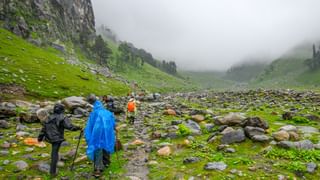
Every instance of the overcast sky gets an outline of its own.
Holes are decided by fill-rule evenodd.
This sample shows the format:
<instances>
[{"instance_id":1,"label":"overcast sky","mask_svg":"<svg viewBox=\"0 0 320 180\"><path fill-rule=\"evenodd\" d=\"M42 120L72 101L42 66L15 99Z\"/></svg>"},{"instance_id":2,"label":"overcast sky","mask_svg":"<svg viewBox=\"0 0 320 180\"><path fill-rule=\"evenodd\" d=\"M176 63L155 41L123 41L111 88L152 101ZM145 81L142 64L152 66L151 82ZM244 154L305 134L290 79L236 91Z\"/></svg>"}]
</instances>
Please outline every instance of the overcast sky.
<instances>
[{"instance_id":1,"label":"overcast sky","mask_svg":"<svg viewBox=\"0 0 320 180\"><path fill-rule=\"evenodd\" d=\"M92 0L97 25L101 24L105 24L117 34L120 40L125 41L132 42L136 47L145 49L151 53L158 59L172 60L176 61L180 69L197 70L224 70L248 56L256 56L260 55L275 58L294 46L306 40L311 41L320 39L320 0Z\"/></svg>"}]
</instances>

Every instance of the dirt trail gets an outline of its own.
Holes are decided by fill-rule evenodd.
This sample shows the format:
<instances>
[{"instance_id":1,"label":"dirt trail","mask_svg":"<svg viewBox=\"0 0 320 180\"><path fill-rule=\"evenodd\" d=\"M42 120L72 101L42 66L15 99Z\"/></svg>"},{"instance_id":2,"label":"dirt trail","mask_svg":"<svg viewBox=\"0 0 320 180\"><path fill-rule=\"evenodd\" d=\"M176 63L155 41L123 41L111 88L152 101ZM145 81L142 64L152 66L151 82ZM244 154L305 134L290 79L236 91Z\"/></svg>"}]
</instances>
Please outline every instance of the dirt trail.
<instances>
[{"instance_id":1,"label":"dirt trail","mask_svg":"<svg viewBox=\"0 0 320 180\"><path fill-rule=\"evenodd\" d=\"M128 158L128 162L125 168L126 168L127 172L124 177L126 177L133 180L147 180L149 171L147 166L148 160L148 153L150 149L150 141L149 137L147 133L149 128L144 125L144 117L141 113L141 111L137 111L139 112L133 126L134 130L134 136L133 140L138 139L139 139L146 143L133 149L128 149L125 154Z\"/></svg>"}]
</instances>

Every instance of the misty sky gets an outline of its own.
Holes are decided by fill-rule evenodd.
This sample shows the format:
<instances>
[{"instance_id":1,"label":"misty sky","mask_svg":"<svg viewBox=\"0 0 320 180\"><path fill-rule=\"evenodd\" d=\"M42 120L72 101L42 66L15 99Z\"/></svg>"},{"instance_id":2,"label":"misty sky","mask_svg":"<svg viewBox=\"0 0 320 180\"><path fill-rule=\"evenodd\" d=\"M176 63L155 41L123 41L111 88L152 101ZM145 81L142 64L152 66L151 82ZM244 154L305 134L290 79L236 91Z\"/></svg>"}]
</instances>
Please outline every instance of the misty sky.
<instances>
[{"instance_id":1,"label":"misty sky","mask_svg":"<svg viewBox=\"0 0 320 180\"><path fill-rule=\"evenodd\" d=\"M143 48L150 52L158 59L172 60L176 61L180 69L197 70L224 70L247 57L257 56L261 55L267 57L275 58L301 42L306 41L315 41L320 39L320 0L92 0L96 18L96 25L105 24L117 34L120 40L131 42L138 48Z\"/></svg>"}]
</instances>

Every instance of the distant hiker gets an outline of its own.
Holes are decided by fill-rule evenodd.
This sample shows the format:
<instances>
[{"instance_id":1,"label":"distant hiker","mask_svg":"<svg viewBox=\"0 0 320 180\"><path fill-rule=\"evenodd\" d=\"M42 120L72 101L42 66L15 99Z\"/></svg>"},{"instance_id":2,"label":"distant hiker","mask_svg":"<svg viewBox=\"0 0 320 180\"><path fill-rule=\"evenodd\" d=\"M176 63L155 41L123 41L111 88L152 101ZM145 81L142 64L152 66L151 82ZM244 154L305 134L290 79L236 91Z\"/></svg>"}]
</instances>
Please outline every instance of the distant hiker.
<instances>
[{"instance_id":1,"label":"distant hiker","mask_svg":"<svg viewBox=\"0 0 320 180\"><path fill-rule=\"evenodd\" d=\"M40 133L38 137L38 141L40 142L44 140L44 139L50 143L51 145L52 143L51 159L50 172L51 176L55 176L57 175L56 170L59 154L58 156L61 143L65 140L64 137L64 129L67 129L72 131L81 130L81 128L72 124L68 118L64 116L64 109L65 111L64 105L63 105L59 103L54 105L53 114L49 116L47 120L44 121L43 126Z\"/></svg>"},{"instance_id":2,"label":"distant hiker","mask_svg":"<svg viewBox=\"0 0 320 180\"><path fill-rule=\"evenodd\" d=\"M121 108L117 108L115 104L114 100L112 96L108 95L109 96L103 96L103 101L106 107L106 109L115 114L119 114L124 112Z\"/></svg>"},{"instance_id":3,"label":"distant hiker","mask_svg":"<svg viewBox=\"0 0 320 180\"><path fill-rule=\"evenodd\" d=\"M104 108L102 103L98 100L97 100L95 95L91 94L87 99L88 102L93 105L93 111L91 112L85 128L85 138L88 146L86 151L88 158L94 162L94 176L100 176L104 169L110 165L110 154L114 152L115 144L116 140L115 135L115 127L116 125L114 115L109 111Z\"/></svg>"},{"instance_id":4,"label":"distant hiker","mask_svg":"<svg viewBox=\"0 0 320 180\"><path fill-rule=\"evenodd\" d=\"M134 124L134 123L136 116L137 110L136 106L136 102L134 98L132 98L134 97L130 98L128 103L127 106L127 117L129 121L130 124Z\"/></svg>"}]
</instances>

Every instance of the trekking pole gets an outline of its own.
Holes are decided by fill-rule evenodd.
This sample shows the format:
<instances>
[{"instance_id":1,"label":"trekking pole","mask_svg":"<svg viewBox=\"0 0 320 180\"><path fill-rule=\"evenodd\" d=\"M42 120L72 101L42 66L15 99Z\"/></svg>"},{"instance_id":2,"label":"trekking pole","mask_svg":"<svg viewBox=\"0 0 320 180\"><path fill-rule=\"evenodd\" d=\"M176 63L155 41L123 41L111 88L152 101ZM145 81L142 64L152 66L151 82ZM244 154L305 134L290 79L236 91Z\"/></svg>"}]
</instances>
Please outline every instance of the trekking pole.
<instances>
[{"instance_id":1,"label":"trekking pole","mask_svg":"<svg viewBox=\"0 0 320 180\"><path fill-rule=\"evenodd\" d=\"M81 139L82 138L83 130L80 131L79 140L78 141L76 150L73 160L71 167L71 171L73 171L75 161L77 154L77 153Z\"/></svg>"},{"instance_id":2,"label":"trekking pole","mask_svg":"<svg viewBox=\"0 0 320 180\"><path fill-rule=\"evenodd\" d=\"M118 155L118 149L116 148L116 158L117 158L118 164L120 168L121 165L120 166L119 155ZM116 131L116 143L118 141L118 131ZM120 141L120 140L119 140ZM117 146L116 146L117 147Z\"/></svg>"}]
</instances>

